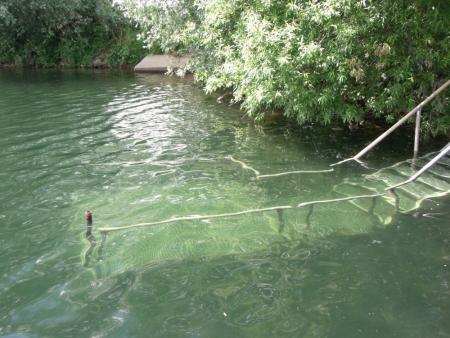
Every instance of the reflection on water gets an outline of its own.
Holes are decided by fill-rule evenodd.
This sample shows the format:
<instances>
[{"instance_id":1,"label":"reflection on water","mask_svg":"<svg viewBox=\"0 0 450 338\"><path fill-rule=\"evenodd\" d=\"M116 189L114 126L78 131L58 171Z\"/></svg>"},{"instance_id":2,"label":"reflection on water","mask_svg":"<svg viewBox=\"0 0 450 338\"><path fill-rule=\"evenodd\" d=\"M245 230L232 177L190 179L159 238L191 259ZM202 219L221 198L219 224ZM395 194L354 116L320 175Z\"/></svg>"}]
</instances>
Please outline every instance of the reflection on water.
<instances>
[{"instance_id":1,"label":"reflection on water","mask_svg":"<svg viewBox=\"0 0 450 338\"><path fill-rule=\"evenodd\" d=\"M370 132L322 129L315 127L298 128L280 120L256 126L242 118L237 108L217 104L188 80L125 73L57 72L26 72L0 72L0 246L0 336L35 337L432 337L449 337L449 220L449 199L433 199L413 215L393 214L391 225L383 224L372 212L379 207L377 199L368 200L368 213L343 203L198 222L183 222L101 236L96 229L101 226L117 226L196 214L215 214L336 197L331 188L347 177L357 177L369 170L353 164L337 168L336 172L313 175L291 175L261 180L226 158L230 156L250 164L263 174L297 170L321 170L338 159L356 153L372 136ZM377 168L408 158L411 141L398 134L367 157L368 167ZM94 210L96 222L83 223L84 210Z\"/></svg>"},{"instance_id":2,"label":"reflection on water","mask_svg":"<svg viewBox=\"0 0 450 338\"><path fill-rule=\"evenodd\" d=\"M89 244L89 248L85 251L84 256L84 262L83 266L85 267L89 266L89 261L90 263L91 256L97 244L96 238L95 237L93 233L93 215L92 211L88 210L85 212L86 226L86 231L85 236L90 245Z\"/></svg>"}]
</instances>

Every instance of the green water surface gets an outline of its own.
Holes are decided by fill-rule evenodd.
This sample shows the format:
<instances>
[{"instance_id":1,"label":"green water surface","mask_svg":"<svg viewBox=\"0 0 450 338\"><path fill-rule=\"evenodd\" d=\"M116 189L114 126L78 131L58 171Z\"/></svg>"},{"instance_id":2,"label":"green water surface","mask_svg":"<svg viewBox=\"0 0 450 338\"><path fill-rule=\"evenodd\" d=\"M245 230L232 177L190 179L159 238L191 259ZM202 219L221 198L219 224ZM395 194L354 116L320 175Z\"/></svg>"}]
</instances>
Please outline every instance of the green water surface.
<instances>
[{"instance_id":1,"label":"green water surface","mask_svg":"<svg viewBox=\"0 0 450 338\"><path fill-rule=\"evenodd\" d=\"M237 107L217 103L188 79L117 72L1 71L0 78L0 337L330 337L450 337L450 199L445 197L429 201L426 208L411 214L394 214L388 225L345 202L316 207L308 217L309 209L265 213L222 219L175 223L101 235L97 227L114 227L187 215L228 213L247 209L296 204L305 201L337 197L332 188L348 177L355 177L409 158L412 142L405 129L397 133L366 157L371 170L350 163L331 173L290 175L257 180L253 172L228 159L230 155L265 174L296 170L319 170L356 152L382 131L376 129L351 131L340 128L298 127L274 117L258 126L243 118ZM83 213L87 208L94 211L94 232L87 237ZM425 145L421 152L434 151L442 144Z\"/></svg>"}]
</instances>

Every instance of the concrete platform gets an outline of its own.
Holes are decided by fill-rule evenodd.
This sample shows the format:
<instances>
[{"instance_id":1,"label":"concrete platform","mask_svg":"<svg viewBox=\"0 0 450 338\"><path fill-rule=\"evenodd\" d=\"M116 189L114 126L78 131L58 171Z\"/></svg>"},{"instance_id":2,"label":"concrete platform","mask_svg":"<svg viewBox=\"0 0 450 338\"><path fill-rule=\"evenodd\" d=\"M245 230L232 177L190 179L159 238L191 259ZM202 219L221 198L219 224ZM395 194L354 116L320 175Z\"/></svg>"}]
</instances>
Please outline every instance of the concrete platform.
<instances>
[{"instance_id":1,"label":"concrete platform","mask_svg":"<svg viewBox=\"0 0 450 338\"><path fill-rule=\"evenodd\" d=\"M186 55L180 57L171 55L148 55L135 66L134 70L137 72L144 72L163 73L167 72L168 68L177 69L185 67L187 63L190 59L190 56Z\"/></svg>"}]
</instances>

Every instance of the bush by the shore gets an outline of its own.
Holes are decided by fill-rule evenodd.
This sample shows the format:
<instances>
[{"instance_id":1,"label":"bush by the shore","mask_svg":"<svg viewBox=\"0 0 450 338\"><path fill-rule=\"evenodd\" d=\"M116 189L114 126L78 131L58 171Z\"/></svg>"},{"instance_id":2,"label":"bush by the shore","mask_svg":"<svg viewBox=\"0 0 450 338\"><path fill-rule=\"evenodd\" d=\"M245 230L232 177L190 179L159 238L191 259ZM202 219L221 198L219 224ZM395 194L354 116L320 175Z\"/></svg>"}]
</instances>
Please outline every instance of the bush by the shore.
<instances>
[{"instance_id":1,"label":"bush by the shore","mask_svg":"<svg viewBox=\"0 0 450 338\"><path fill-rule=\"evenodd\" d=\"M450 2L434 0L360 0L356 1L340 0L273 0L226 0L206 1L202 0L154 1L145 7L138 1L128 0L128 14L142 25L144 39L149 48L160 49L165 52L186 51L194 55L191 67L197 79L203 83L207 91L227 90L249 115L257 119L262 117L265 111L276 110L283 111L284 115L301 123L316 122L324 124L339 121L346 123L359 123L369 118L380 118L391 124L420 102L447 79L450 73ZM450 131L449 90L430 103L424 112L423 131L428 134L444 134Z\"/></svg>"},{"instance_id":2,"label":"bush by the shore","mask_svg":"<svg viewBox=\"0 0 450 338\"><path fill-rule=\"evenodd\" d=\"M0 64L14 66L52 67L56 66L73 67L111 67L111 66L137 63L146 53L142 45L137 39L137 31L134 24L109 0L79 0L65 1L43 0L5 0L0 3Z\"/></svg>"}]
</instances>

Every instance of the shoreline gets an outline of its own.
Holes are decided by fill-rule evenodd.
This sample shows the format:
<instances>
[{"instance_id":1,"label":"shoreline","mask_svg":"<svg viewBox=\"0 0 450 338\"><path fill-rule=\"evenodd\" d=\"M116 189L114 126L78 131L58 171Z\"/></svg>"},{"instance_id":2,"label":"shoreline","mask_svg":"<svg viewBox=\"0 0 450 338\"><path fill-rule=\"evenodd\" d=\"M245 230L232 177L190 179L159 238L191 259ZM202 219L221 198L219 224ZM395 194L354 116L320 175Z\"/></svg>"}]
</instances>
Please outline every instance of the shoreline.
<instances>
[{"instance_id":1,"label":"shoreline","mask_svg":"<svg viewBox=\"0 0 450 338\"><path fill-rule=\"evenodd\" d=\"M20 64L0 64L0 69L30 69L34 70L55 69L128 69L132 70L135 65L129 64L125 64L115 65L111 64L93 65L74 65L58 64L42 65Z\"/></svg>"},{"instance_id":2,"label":"shoreline","mask_svg":"<svg viewBox=\"0 0 450 338\"><path fill-rule=\"evenodd\" d=\"M332 133L346 130L356 135L361 133L374 134L380 133L386 130L392 125L381 119L368 115L366 119L359 123L346 124L340 121L336 121L327 125L322 125L315 123L311 123L300 125L295 123L295 119L290 119L284 116L282 111L268 110L264 112L264 117L261 121L257 121L243 112L242 119L261 125L273 125L286 123L294 125L299 128L312 128L317 127L326 128ZM134 65L128 64L95 66L97 65L51 65L41 66L29 65L7 64L0 64L0 71L29 71L33 72L38 71L91 71L98 72L123 71L140 76L159 76L176 78L178 80L182 80L188 78L193 81L193 74L186 74L186 77L179 77L175 75L159 72L148 72L134 71ZM432 144L441 145L450 140L450 133L435 135L430 134L421 137L421 143L430 145ZM228 97L224 100L220 99L224 96L227 96L228 92L220 90L209 94L203 93L208 97L215 100L218 105L240 105L237 103L230 103ZM406 132L407 135L413 135L414 128L414 124L405 124L400 132Z\"/></svg>"}]
</instances>

